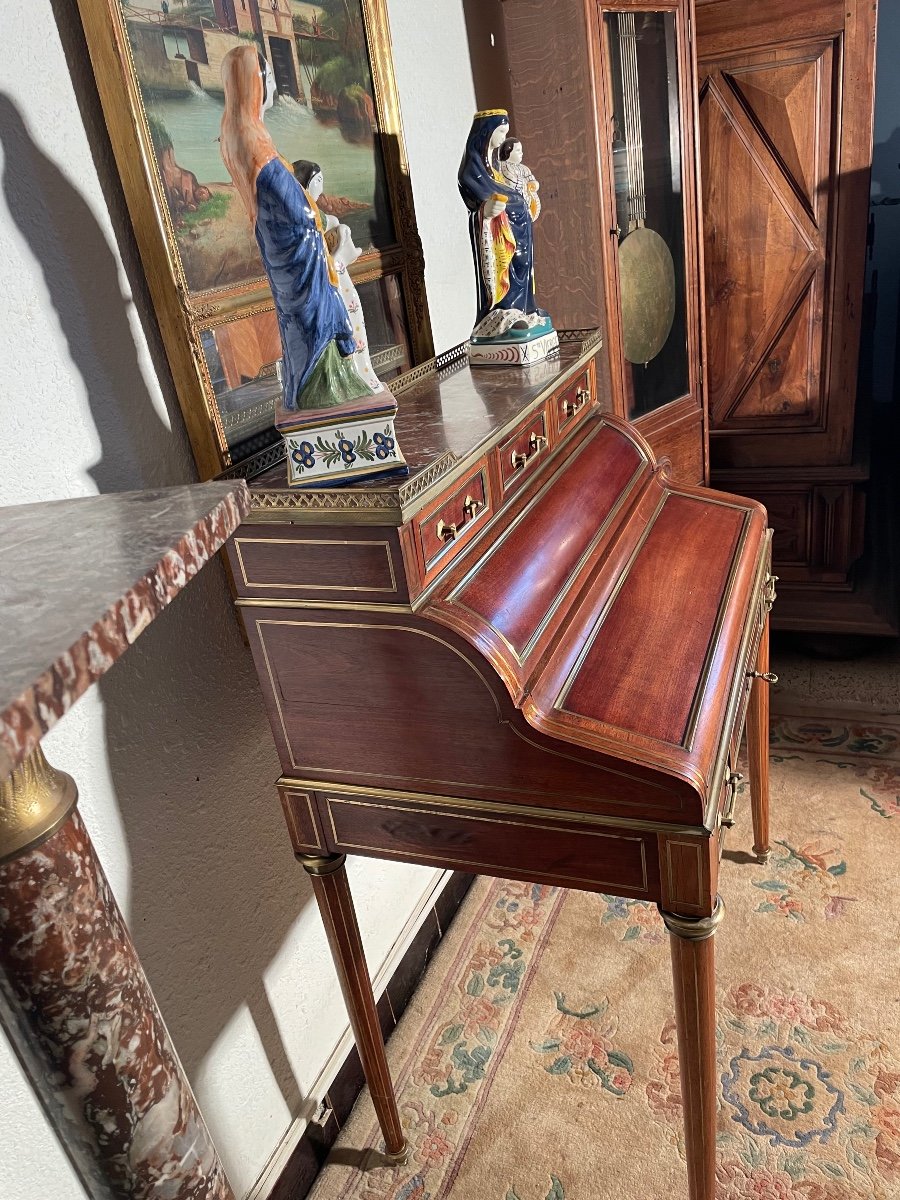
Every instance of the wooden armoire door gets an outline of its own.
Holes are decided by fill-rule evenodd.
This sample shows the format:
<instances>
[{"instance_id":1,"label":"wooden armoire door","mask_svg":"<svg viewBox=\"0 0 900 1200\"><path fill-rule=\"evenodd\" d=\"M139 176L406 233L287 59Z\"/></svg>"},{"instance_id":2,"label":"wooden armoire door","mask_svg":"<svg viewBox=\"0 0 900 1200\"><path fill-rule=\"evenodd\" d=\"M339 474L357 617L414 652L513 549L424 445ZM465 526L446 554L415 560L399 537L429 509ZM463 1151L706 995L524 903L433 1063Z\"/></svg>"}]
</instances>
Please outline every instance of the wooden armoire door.
<instances>
[{"instance_id":1,"label":"wooden armoire door","mask_svg":"<svg viewBox=\"0 0 900 1200\"><path fill-rule=\"evenodd\" d=\"M870 0L697 0L696 15L700 110L699 120L706 291L706 330L712 483L759 499L767 505L775 534L775 568L783 583L778 621L796 628L845 628L850 607L860 620L851 569L862 551L867 454L857 429L856 391L873 118L875 4Z\"/></svg>"}]
</instances>

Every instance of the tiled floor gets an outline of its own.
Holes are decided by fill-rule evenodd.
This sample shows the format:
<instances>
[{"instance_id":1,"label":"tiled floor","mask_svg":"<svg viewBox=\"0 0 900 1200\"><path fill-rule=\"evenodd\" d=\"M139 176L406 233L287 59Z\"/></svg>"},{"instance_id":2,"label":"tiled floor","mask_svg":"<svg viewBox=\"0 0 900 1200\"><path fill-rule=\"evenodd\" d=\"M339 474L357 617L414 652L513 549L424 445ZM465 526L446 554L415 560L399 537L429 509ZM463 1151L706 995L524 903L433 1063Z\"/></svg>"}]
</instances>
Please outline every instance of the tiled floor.
<instances>
[{"instance_id":1,"label":"tiled floor","mask_svg":"<svg viewBox=\"0 0 900 1200\"><path fill-rule=\"evenodd\" d=\"M858 708L869 713L891 714L900 713L900 639L806 639L795 635L775 634L772 640L771 667L779 675L779 682L772 690L772 711L797 713L802 708L813 710L834 710L835 701L840 703L841 710Z\"/></svg>"}]
</instances>

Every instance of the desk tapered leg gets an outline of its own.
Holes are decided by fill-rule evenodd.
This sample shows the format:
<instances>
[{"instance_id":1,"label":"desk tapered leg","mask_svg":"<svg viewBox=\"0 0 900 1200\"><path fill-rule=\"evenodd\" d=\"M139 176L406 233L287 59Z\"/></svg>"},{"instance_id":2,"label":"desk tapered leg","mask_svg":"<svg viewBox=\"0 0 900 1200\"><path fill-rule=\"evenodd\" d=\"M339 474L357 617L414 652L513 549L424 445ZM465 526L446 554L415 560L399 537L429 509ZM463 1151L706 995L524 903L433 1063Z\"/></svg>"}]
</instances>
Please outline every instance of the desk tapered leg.
<instances>
[{"instance_id":1,"label":"desk tapered leg","mask_svg":"<svg viewBox=\"0 0 900 1200\"><path fill-rule=\"evenodd\" d=\"M717 1085L716 1058L714 932L723 914L722 900L718 899L711 917L693 919L659 910L670 934L675 1001L675 1009L684 1115L689 1200L715 1200L716 1103Z\"/></svg>"},{"instance_id":2,"label":"desk tapered leg","mask_svg":"<svg viewBox=\"0 0 900 1200\"><path fill-rule=\"evenodd\" d=\"M346 872L344 855L317 857L297 854L298 859L310 876L335 963L362 1065L385 1141L388 1159L401 1164L407 1160L408 1148L401 1125L370 980Z\"/></svg>"},{"instance_id":3,"label":"desk tapered leg","mask_svg":"<svg viewBox=\"0 0 900 1200\"><path fill-rule=\"evenodd\" d=\"M754 844L753 849L761 863L768 859L770 851L769 816L769 686L777 680L769 673L769 622L767 617L758 650L746 721Z\"/></svg>"}]
</instances>

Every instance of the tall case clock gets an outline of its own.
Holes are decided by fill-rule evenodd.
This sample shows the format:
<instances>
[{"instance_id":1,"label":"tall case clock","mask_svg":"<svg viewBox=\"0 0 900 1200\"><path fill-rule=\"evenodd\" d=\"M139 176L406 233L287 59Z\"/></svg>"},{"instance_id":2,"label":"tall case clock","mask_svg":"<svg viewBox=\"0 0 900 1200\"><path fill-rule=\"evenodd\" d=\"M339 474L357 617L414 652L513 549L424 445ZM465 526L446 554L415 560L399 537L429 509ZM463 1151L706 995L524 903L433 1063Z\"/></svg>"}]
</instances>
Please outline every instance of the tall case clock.
<instances>
[{"instance_id":1,"label":"tall case clock","mask_svg":"<svg viewBox=\"0 0 900 1200\"><path fill-rule=\"evenodd\" d=\"M658 453L671 459L673 475L686 482L703 483L708 479L704 373L702 352L703 281L698 197L696 72L690 0L604 3L593 0L505 0L502 6L512 105L511 132L523 142L525 160L541 181L544 209L535 229L536 272L541 300L560 329L602 328L606 347L600 365L613 411L633 421Z\"/></svg>"}]
</instances>

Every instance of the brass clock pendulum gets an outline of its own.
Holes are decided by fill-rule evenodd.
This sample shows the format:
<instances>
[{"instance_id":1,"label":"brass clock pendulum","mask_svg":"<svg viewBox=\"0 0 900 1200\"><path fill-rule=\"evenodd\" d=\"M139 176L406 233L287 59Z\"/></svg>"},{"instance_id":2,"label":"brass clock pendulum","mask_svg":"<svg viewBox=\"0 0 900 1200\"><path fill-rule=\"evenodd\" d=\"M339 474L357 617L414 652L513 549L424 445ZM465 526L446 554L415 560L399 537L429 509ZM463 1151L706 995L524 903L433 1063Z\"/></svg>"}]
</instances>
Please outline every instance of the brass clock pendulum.
<instances>
[{"instance_id":1,"label":"brass clock pendulum","mask_svg":"<svg viewBox=\"0 0 900 1200\"><path fill-rule=\"evenodd\" d=\"M675 279L673 259L666 243L660 235L646 225L646 203L635 22L635 13L617 13L621 53L626 167L628 182L628 229L618 246L621 314L624 358L633 364L646 364L661 351L671 330L675 312Z\"/></svg>"}]
</instances>

